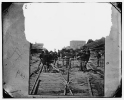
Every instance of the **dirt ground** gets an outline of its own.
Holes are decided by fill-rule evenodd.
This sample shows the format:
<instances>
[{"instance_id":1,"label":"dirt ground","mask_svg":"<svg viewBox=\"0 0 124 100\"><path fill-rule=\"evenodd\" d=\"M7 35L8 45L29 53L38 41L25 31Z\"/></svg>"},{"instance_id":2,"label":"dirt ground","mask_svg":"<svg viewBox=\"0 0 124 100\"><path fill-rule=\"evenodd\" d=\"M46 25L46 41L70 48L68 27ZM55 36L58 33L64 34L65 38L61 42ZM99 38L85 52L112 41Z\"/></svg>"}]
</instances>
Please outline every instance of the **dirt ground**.
<instances>
[{"instance_id":1,"label":"dirt ground","mask_svg":"<svg viewBox=\"0 0 124 100\"><path fill-rule=\"evenodd\" d=\"M36 95L42 95L61 96L65 96L65 90L66 92L66 96L72 96L91 97L100 97L104 95L104 78L99 75L99 74L92 72L86 72L80 71L80 65L78 61L74 61L73 63L72 61L71 67L68 74L68 67L64 66L59 64L58 68L59 70L59 72L54 70L52 70L49 72L41 72L39 79L38 87L37 88ZM37 75L33 75L30 79L30 81L29 85L30 89L28 90L31 90L36 79L35 79ZM31 69L33 70L29 72L33 72L36 68L37 70L38 63L39 61L35 62L37 63L32 64ZM69 82L67 86L67 80L69 79ZM90 83L90 88L88 83L88 82ZM89 82L88 80L89 78ZM91 88L91 92L90 90ZM71 93L70 91L71 89ZM68 77L69 75L69 78Z\"/></svg>"}]
</instances>

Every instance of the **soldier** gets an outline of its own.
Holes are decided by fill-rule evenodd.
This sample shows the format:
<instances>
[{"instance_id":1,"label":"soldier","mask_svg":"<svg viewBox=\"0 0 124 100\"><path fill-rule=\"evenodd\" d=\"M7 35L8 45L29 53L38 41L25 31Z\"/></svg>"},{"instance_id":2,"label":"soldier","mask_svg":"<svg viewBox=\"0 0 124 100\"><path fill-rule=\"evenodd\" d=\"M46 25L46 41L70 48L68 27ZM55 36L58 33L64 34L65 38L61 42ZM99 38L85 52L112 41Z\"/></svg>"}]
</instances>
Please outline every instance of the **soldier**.
<instances>
[{"instance_id":1,"label":"soldier","mask_svg":"<svg viewBox=\"0 0 124 100\"><path fill-rule=\"evenodd\" d=\"M81 51L80 56L80 70L85 72L86 69L85 64L86 52L85 51Z\"/></svg>"},{"instance_id":2,"label":"soldier","mask_svg":"<svg viewBox=\"0 0 124 100\"><path fill-rule=\"evenodd\" d=\"M46 70L46 66L44 65L47 65L46 60L47 60L46 51L42 51L42 52L39 57L40 57L40 62L39 66L41 63L42 62L45 72Z\"/></svg>"},{"instance_id":3,"label":"soldier","mask_svg":"<svg viewBox=\"0 0 124 100\"><path fill-rule=\"evenodd\" d=\"M58 58L57 52L55 51L53 55L54 61L54 65L55 65Z\"/></svg>"},{"instance_id":4,"label":"soldier","mask_svg":"<svg viewBox=\"0 0 124 100\"><path fill-rule=\"evenodd\" d=\"M52 53L48 53L47 56L46 63L47 67L47 71L50 71L51 65L49 64L53 63L53 54Z\"/></svg>"},{"instance_id":5,"label":"soldier","mask_svg":"<svg viewBox=\"0 0 124 100\"><path fill-rule=\"evenodd\" d=\"M86 66L89 60L90 54L89 48L88 50L82 52L81 55L80 60L81 58L81 70L85 72L87 70Z\"/></svg>"},{"instance_id":6,"label":"soldier","mask_svg":"<svg viewBox=\"0 0 124 100\"><path fill-rule=\"evenodd\" d=\"M38 66L38 69L40 69L41 62L43 65L43 59L44 51L42 49L40 56L39 55L40 61L40 62Z\"/></svg>"},{"instance_id":7,"label":"soldier","mask_svg":"<svg viewBox=\"0 0 124 100\"><path fill-rule=\"evenodd\" d=\"M99 61L101 57L101 56L100 52L96 51L97 53L97 67L99 67Z\"/></svg>"},{"instance_id":8,"label":"soldier","mask_svg":"<svg viewBox=\"0 0 124 100\"><path fill-rule=\"evenodd\" d=\"M84 66L86 70L87 70L86 66L89 60L90 56L90 50L88 48L86 52L86 57Z\"/></svg>"}]
</instances>

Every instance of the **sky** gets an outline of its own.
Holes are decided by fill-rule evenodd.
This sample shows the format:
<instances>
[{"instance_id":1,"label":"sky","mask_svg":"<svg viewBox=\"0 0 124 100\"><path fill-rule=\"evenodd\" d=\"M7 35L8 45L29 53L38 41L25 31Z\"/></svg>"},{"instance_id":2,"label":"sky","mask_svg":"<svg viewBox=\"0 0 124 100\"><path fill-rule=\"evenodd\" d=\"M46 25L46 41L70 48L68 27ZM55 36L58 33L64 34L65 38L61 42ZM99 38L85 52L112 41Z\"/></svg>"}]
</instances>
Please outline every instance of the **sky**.
<instances>
[{"instance_id":1,"label":"sky","mask_svg":"<svg viewBox=\"0 0 124 100\"><path fill-rule=\"evenodd\" d=\"M109 35L112 23L111 22L111 4L107 3L27 3L29 4L24 4L23 8L23 12L25 17L25 30L26 38L29 42L34 43L43 43L46 49L54 51L54 49L59 50L57 49L61 50L62 48L70 45L70 41L75 40L80 40L87 41L88 39L97 40L95 39L100 39L101 37L105 37Z\"/></svg>"}]
</instances>

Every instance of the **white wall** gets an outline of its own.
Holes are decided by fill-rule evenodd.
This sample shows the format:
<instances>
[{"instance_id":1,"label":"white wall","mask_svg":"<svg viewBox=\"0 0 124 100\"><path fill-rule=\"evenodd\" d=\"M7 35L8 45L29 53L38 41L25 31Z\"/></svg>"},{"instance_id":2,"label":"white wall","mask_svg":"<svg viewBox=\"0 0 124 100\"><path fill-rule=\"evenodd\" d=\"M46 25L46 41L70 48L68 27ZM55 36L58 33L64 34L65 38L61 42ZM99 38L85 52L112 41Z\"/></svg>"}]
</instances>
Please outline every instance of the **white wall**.
<instances>
[{"instance_id":1,"label":"white wall","mask_svg":"<svg viewBox=\"0 0 124 100\"><path fill-rule=\"evenodd\" d=\"M121 15L113 6L112 9L112 24L113 24L111 28L110 35L106 37L105 42L105 95L106 97L110 97L115 91L120 84L121 74Z\"/></svg>"},{"instance_id":2,"label":"white wall","mask_svg":"<svg viewBox=\"0 0 124 100\"><path fill-rule=\"evenodd\" d=\"M26 39L24 32L24 18L23 14L22 5L13 5L9 11L4 18L4 24L5 26L8 25L8 27L4 27L3 32L4 33L3 36L3 81L4 85L3 86L6 91L11 95L15 97L21 97L28 96L28 88L29 70L29 43ZM15 91L17 92L12 92Z\"/></svg>"}]
</instances>

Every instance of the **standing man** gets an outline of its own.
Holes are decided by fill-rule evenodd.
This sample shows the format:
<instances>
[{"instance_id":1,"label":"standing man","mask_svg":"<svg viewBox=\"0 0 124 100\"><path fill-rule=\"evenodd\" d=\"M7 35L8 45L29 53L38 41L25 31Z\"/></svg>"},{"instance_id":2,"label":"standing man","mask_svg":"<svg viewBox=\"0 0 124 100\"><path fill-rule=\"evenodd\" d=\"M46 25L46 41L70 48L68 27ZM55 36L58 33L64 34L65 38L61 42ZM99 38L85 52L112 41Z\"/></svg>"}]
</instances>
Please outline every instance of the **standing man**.
<instances>
[{"instance_id":1,"label":"standing man","mask_svg":"<svg viewBox=\"0 0 124 100\"><path fill-rule=\"evenodd\" d=\"M85 51L81 51L80 56L80 70L85 72L86 68L85 64L86 52Z\"/></svg>"},{"instance_id":2,"label":"standing man","mask_svg":"<svg viewBox=\"0 0 124 100\"><path fill-rule=\"evenodd\" d=\"M90 52L88 48L85 52L84 50L83 53L81 55L81 70L85 72L87 70L86 66L88 62L90 57Z\"/></svg>"},{"instance_id":3,"label":"standing man","mask_svg":"<svg viewBox=\"0 0 124 100\"><path fill-rule=\"evenodd\" d=\"M40 61L40 62L38 66L38 69L40 69L41 62L43 64L44 64L43 61L44 51L42 49L40 56L39 55Z\"/></svg>"},{"instance_id":4,"label":"standing man","mask_svg":"<svg viewBox=\"0 0 124 100\"><path fill-rule=\"evenodd\" d=\"M42 51L42 53L40 55L40 62L39 66L41 63L42 62L44 69L46 72L46 68L47 62L46 63L47 59L46 51Z\"/></svg>"},{"instance_id":5,"label":"standing man","mask_svg":"<svg viewBox=\"0 0 124 100\"><path fill-rule=\"evenodd\" d=\"M101 66L99 65L99 61L101 57L101 55L99 51L95 51L97 52L97 67Z\"/></svg>"},{"instance_id":6,"label":"standing man","mask_svg":"<svg viewBox=\"0 0 124 100\"><path fill-rule=\"evenodd\" d=\"M87 49L86 54L85 65L84 65L86 70L87 70L86 66L89 60L90 56L90 51L91 50Z\"/></svg>"}]
</instances>

